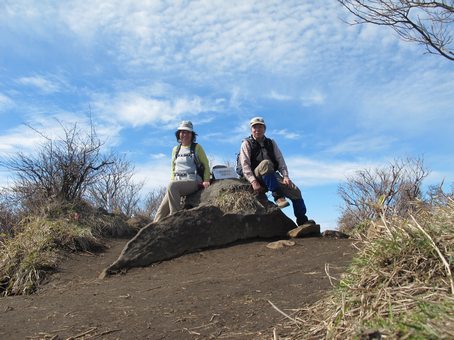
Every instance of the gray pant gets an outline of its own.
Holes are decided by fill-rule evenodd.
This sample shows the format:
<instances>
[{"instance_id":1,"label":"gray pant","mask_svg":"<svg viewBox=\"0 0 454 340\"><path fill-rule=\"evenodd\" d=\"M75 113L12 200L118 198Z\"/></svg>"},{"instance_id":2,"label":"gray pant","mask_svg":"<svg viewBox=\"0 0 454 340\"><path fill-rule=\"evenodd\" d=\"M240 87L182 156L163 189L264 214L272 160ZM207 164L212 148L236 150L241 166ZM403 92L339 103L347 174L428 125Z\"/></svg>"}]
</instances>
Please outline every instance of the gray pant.
<instances>
[{"instance_id":1,"label":"gray pant","mask_svg":"<svg viewBox=\"0 0 454 340\"><path fill-rule=\"evenodd\" d=\"M293 182L289 185L283 184L283 177L277 172L275 172L274 167L272 162L268 160L262 160L259 164L254 170L255 176L259 179L264 175L274 173L277 181L282 192L284 196L292 200L302 199L301 191ZM263 185L261 179L260 181Z\"/></svg>"},{"instance_id":2,"label":"gray pant","mask_svg":"<svg viewBox=\"0 0 454 340\"><path fill-rule=\"evenodd\" d=\"M171 181L167 188L166 194L162 201L154 218L154 222L158 222L167 216L175 213L181 209L181 197L186 196L195 192L198 190L198 183L196 180L192 180L186 181L181 180L179 181Z\"/></svg>"}]
</instances>

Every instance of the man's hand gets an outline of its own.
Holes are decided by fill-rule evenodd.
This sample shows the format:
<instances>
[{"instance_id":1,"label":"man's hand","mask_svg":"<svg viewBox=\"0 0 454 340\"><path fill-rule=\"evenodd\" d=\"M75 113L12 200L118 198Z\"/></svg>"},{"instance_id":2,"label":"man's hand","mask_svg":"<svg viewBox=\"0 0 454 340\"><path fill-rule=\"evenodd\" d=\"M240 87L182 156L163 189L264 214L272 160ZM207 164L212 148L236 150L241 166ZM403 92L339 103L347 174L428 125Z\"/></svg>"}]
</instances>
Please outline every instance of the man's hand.
<instances>
[{"instance_id":1,"label":"man's hand","mask_svg":"<svg viewBox=\"0 0 454 340\"><path fill-rule=\"evenodd\" d=\"M284 177L282 181L283 183L284 184L288 186L291 186L292 185L292 181L287 177Z\"/></svg>"},{"instance_id":2,"label":"man's hand","mask_svg":"<svg viewBox=\"0 0 454 340\"><path fill-rule=\"evenodd\" d=\"M204 181L202 184L204 188L205 189L206 189L210 186L210 182L208 181Z\"/></svg>"},{"instance_id":3,"label":"man's hand","mask_svg":"<svg viewBox=\"0 0 454 340\"><path fill-rule=\"evenodd\" d=\"M258 193L262 192L263 190L262 186L260 184L257 180L254 180L251 184L253 188L254 191Z\"/></svg>"}]
</instances>

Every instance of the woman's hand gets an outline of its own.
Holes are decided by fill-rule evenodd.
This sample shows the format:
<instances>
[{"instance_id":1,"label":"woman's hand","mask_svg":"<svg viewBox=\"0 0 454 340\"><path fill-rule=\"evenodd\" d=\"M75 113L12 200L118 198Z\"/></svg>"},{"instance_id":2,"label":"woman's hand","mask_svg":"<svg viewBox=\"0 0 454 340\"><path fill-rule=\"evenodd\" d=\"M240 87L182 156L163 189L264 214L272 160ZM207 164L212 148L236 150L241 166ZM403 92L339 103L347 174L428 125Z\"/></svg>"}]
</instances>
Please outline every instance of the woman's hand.
<instances>
[{"instance_id":1,"label":"woman's hand","mask_svg":"<svg viewBox=\"0 0 454 340\"><path fill-rule=\"evenodd\" d=\"M202 184L204 188L205 189L206 189L210 186L210 182L208 181L204 181Z\"/></svg>"}]
</instances>

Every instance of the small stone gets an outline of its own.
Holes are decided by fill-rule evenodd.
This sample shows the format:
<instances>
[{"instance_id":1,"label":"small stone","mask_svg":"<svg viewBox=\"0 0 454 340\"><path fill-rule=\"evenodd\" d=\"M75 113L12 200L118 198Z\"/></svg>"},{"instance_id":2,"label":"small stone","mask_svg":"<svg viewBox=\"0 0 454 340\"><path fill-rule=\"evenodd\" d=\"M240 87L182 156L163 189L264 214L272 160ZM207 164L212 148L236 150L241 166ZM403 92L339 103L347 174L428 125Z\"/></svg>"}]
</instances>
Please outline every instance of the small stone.
<instances>
[{"instance_id":1,"label":"small stone","mask_svg":"<svg viewBox=\"0 0 454 340\"><path fill-rule=\"evenodd\" d=\"M294 241L286 240L280 240L278 241L272 242L266 245L268 246L265 247L272 249L280 249L286 247L294 246L295 244L295 242Z\"/></svg>"}]
</instances>

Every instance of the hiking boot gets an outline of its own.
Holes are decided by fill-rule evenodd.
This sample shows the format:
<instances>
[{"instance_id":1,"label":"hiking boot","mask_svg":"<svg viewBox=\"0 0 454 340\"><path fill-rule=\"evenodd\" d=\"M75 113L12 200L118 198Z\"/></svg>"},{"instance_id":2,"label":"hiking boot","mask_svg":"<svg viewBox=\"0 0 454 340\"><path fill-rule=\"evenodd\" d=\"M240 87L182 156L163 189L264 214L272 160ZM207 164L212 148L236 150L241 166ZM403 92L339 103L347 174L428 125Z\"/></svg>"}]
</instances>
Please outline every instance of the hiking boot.
<instances>
[{"instance_id":1,"label":"hiking boot","mask_svg":"<svg viewBox=\"0 0 454 340\"><path fill-rule=\"evenodd\" d=\"M305 215L305 218L297 218L296 223L298 226L305 225L314 225L317 223L313 220L309 220Z\"/></svg>"},{"instance_id":2,"label":"hiking boot","mask_svg":"<svg viewBox=\"0 0 454 340\"><path fill-rule=\"evenodd\" d=\"M281 209L286 207L290 205L288 201L285 198L281 197L275 200L276 205L280 208L281 208Z\"/></svg>"}]
</instances>

